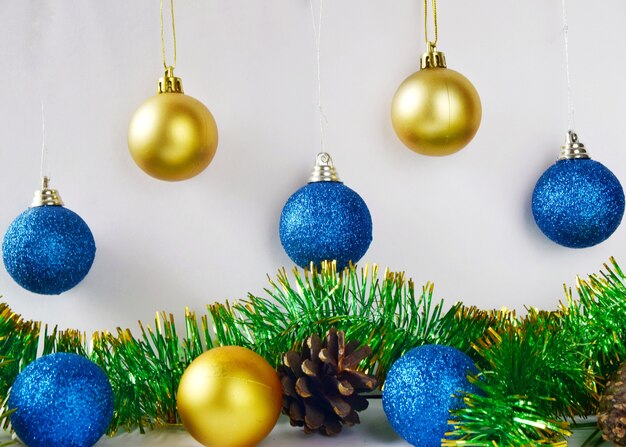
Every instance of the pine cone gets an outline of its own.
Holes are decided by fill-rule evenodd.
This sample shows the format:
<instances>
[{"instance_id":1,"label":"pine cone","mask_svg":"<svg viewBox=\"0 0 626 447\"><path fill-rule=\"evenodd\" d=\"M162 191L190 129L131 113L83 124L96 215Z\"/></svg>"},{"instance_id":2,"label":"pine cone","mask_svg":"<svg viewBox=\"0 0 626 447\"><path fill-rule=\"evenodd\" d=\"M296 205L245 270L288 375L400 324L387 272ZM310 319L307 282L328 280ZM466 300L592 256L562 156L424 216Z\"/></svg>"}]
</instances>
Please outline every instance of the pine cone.
<instances>
[{"instance_id":1,"label":"pine cone","mask_svg":"<svg viewBox=\"0 0 626 447\"><path fill-rule=\"evenodd\" d=\"M626 446L626 362L621 364L618 370L613 377L607 384L604 392L600 399L599 406L599 412L597 416L598 425L601 430L604 439L613 443L618 446Z\"/></svg>"},{"instance_id":2,"label":"pine cone","mask_svg":"<svg viewBox=\"0 0 626 447\"><path fill-rule=\"evenodd\" d=\"M289 416L291 425L304 427L306 433L318 432L330 436L340 433L343 425L351 426L360 422L357 412L368 408L368 400L358 393L374 390L378 383L376 378L357 371L357 365L373 351L367 346L360 347L358 342L345 343L345 333L332 328L328 332L323 344L319 336L313 335L308 338L301 353L290 351L283 355L283 365L277 367L283 388L283 413Z\"/></svg>"}]
</instances>

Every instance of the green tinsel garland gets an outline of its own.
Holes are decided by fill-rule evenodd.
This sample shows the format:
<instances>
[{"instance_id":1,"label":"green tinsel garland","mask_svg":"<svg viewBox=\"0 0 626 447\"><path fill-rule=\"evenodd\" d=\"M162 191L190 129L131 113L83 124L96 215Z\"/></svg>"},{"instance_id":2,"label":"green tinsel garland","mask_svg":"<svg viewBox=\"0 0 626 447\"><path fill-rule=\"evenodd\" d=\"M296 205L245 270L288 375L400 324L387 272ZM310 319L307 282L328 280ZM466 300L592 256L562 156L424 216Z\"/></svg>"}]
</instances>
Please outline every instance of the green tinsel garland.
<instances>
[{"instance_id":1,"label":"green tinsel garland","mask_svg":"<svg viewBox=\"0 0 626 447\"><path fill-rule=\"evenodd\" d=\"M90 346L85 333L42 329L39 322L25 321L5 304L0 306L0 389L5 407L10 387L20 370L36 358L39 341L43 341L43 354L55 352L73 352L89 357L106 371L114 389L116 408L110 431L153 428L180 422L176 409L176 392L181 375L192 360L206 350L218 345L238 345L253 349L276 366L284 352L297 348L312 332L322 336L332 327L345 331L347 338L369 344L373 353L362 365L364 370L375 375L383 382L387 371L396 359L413 347L425 344L441 344L453 346L469 354L477 363L481 373L472 378L482 393L463 396L467 406L451 415L455 440L444 441L442 445L452 447L468 446L513 447L546 445L563 446L573 417L596 413L597 397L606 378L626 356L626 336L623 323L626 319L626 277L612 258L611 266L605 265L605 272L577 281L578 301L566 288L566 299L555 312L545 312L530 308L524 318L507 311L487 311L457 303L444 312L443 301L433 301L433 285L429 283L416 294L415 286L404 274L386 271L380 278L377 266L353 267L338 273L333 263L326 263L318 270L294 270L292 279L282 269L266 290L267 298L251 295L240 302L208 305L208 314L197 318L194 312L185 311L185 337L178 336L172 315L157 314L154 329L139 323L140 336L136 337L129 329L93 333ZM3 414L4 426L9 424Z\"/></svg>"}]
</instances>

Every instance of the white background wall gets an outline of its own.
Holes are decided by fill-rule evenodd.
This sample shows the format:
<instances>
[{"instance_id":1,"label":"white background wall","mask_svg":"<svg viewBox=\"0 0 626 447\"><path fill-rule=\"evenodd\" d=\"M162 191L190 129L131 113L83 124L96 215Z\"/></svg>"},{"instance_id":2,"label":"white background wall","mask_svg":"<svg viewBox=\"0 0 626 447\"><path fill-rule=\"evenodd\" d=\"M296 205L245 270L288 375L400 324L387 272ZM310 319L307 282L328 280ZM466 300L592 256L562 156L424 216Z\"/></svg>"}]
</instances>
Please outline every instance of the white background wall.
<instances>
[{"instance_id":1,"label":"white background wall","mask_svg":"<svg viewBox=\"0 0 626 447\"><path fill-rule=\"evenodd\" d=\"M319 148L316 108L315 50L308 0L177 0L178 69L187 93L204 102L215 115L220 131L219 149L209 169L194 179L177 184L153 180L134 165L126 146L127 123L136 106L153 94L161 71L158 0L54 0L1 0L0 5L1 78L0 129L1 202L0 229L4 232L12 220L30 204L33 191L39 187L40 101L44 101L53 182L69 208L81 215L93 230L98 250L90 275L75 289L57 297L35 295L19 288L2 268L0 272L0 293L23 316L87 330L135 326L138 319L151 320L157 309L182 314L185 306L202 312L207 302L245 297L247 292L263 293L267 274L291 263L278 241L278 219L284 202L306 181ZM483 123L478 135L466 150L446 158L425 158L404 148L393 133L389 116L390 99L403 79L418 68L418 57L423 50L421 1L326 0L322 40L323 101L328 120L326 140L342 180L362 196L371 209L375 238L364 260L407 272L419 284L434 280L437 296L486 307L523 309L525 304L553 309L562 297L562 283L574 284L575 275L596 272L612 254L625 263L626 225L600 246L583 250L566 249L548 241L536 227L530 211L530 196L536 180L556 158L566 129L566 89L560 1L526 0L440 1L440 49L446 53L448 66L466 75L478 89L483 103ZM621 56L626 40L623 25L626 3L617 0L595 3L582 0L569 0L571 64L578 133L592 154L626 183L626 153L623 149L626 112L626 63Z\"/></svg>"}]
</instances>

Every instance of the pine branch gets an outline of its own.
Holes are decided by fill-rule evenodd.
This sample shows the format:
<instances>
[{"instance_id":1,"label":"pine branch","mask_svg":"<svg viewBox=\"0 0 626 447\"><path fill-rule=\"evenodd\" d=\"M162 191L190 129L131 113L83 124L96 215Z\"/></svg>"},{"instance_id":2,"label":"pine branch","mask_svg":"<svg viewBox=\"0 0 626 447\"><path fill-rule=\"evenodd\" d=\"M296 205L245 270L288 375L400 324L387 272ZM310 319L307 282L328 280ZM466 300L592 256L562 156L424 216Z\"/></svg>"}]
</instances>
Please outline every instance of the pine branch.
<instances>
[{"instance_id":1,"label":"pine branch","mask_svg":"<svg viewBox=\"0 0 626 447\"><path fill-rule=\"evenodd\" d=\"M195 313L186 311L185 316L185 337L181 340L176 331L173 315L157 314L154 329L139 322L141 338L135 338L129 330L118 329L117 336L107 332L94 334L91 358L105 370L111 382L115 397L116 409L110 430L112 434L120 427L124 427L129 431L137 427L143 433L146 427L151 428L180 423L176 408L176 394L181 376L189 364L207 348L213 347L213 342L209 336L208 320L203 316L201 331Z\"/></svg>"},{"instance_id":2,"label":"pine branch","mask_svg":"<svg viewBox=\"0 0 626 447\"><path fill-rule=\"evenodd\" d=\"M9 416L16 410L12 409L3 411L0 415L0 423L5 431L9 427L10 423ZM3 370L13 362L11 360L0 356L0 370ZM3 408L7 406L8 396L3 398L2 404ZM0 447L11 445L16 443L11 441L6 443L0 444Z\"/></svg>"},{"instance_id":3,"label":"pine branch","mask_svg":"<svg viewBox=\"0 0 626 447\"><path fill-rule=\"evenodd\" d=\"M524 319L510 319L498 330L491 328L473 345L480 358L481 374L470 378L483 393L464 395L466 407L453 412L453 423L455 430L449 435L457 440L446 441L446 446L494 446L509 447L530 446L563 442L563 438L570 435L568 423L556 420L572 419L577 415L586 415L591 402L595 400L595 376L587 366L587 358L584 353L588 350L588 343L571 338L571 333L564 330L564 322L561 313L541 312L531 308Z\"/></svg>"},{"instance_id":4,"label":"pine branch","mask_svg":"<svg viewBox=\"0 0 626 447\"><path fill-rule=\"evenodd\" d=\"M546 445L557 447L567 447L567 443L564 438L570 436L569 424L545 415L540 406L542 399L529 399L523 395L503 395L499 389L490 386L487 382L474 378L474 385L480 389L482 393L465 396L464 400L466 407L453 413L453 420L449 421L453 425L454 430L446 434L448 439L442 440L442 447L532 447Z\"/></svg>"},{"instance_id":5,"label":"pine branch","mask_svg":"<svg viewBox=\"0 0 626 447\"><path fill-rule=\"evenodd\" d=\"M178 335L172 315L158 314L153 328L139 323L140 334L136 338L129 329L94 333L89 347L86 334L72 330L60 331L46 327L42 336L40 322L24 321L4 304L0 304L0 356L6 360L0 364L0 385L5 406L10 386L20 370L35 359L41 336L44 354L62 351L85 355L103 367L113 386L116 408L110 431L153 428L180 422L176 410L176 392L181 375L192 360L212 346L239 345L255 350L275 366L284 352L297 349L310 334L322 336L332 327L345 331L346 337L372 346L372 354L362 362L359 369L379 377L381 384L392 363L411 348L425 344L442 344L456 347L472 356L482 371L478 385L484 393L465 396L468 407L453 414L457 441L447 441L449 446L491 445L496 442L502 447L558 443L567 432L567 425L555 419L586 414L595 407L597 388L602 386L601 378L612 372L626 355L626 299L626 280L615 261L611 258L611 266L605 266L605 272L577 282L579 299L574 299L569 291L558 312L539 312L531 308L523 319L508 311L485 311L457 303L444 312L444 303L433 299L433 285L429 283L419 290L403 274L386 271L380 277L377 266L352 267L337 273L334 263L324 263L320 269L294 270L291 276L283 269L269 283L264 296L250 295L240 302L208 305L208 314L197 319L195 313L185 312L185 336Z\"/></svg>"},{"instance_id":6,"label":"pine branch","mask_svg":"<svg viewBox=\"0 0 626 447\"><path fill-rule=\"evenodd\" d=\"M559 305L563 316L564 329L569 333L572 339L580 341L586 345L585 355L589 368L593 370L597 376L600 393L606 379L612 375L626 357L626 327L624 323L626 319L626 278L615 260L610 258L611 265L604 264L604 271L599 274L590 275L587 281L577 277L577 291L580 299L576 300L572 297L571 290L565 288L566 302ZM596 411L594 406L588 411Z\"/></svg>"},{"instance_id":7,"label":"pine branch","mask_svg":"<svg viewBox=\"0 0 626 447\"><path fill-rule=\"evenodd\" d=\"M40 322L26 321L20 316L11 311L7 304L0 303L0 360L0 394L4 409L3 413L6 413L6 402L8 398L8 392L19 372L36 358L41 326ZM4 430L8 427L9 423L8 418L0 418Z\"/></svg>"},{"instance_id":8,"label":"pine branch","mask_svg":"<svg viewBox=\"0 0 626 447\"><path fill-rule=\"evenodd\" d=\"M210 306L217 339L221 344L235 344L252 348L276 366L284 352L299 349L302 342L313 333L321 337L332 327L345 331L346 337L366 343L372 347L373 354L366 362L366 372L374 373L382 380L393 362L412 347L429 343L451 344L469 352L471 339L468 335L480 335L497 314L466 310L475 317L469 325L462 317L461 304L455 305L442 320L443 301L433 304L433 285L428 283L416 297L413 281L407 281L403 273L385 272L383 279L379 279L377 266L367 266L359 271L354 267L337 273L334 263L323 263L320 270L314 267L310 270L293 270L293 285L284 269L280 271L276 280L268 279L272 288L266 289L268 298L249 295L248 299L232 304Z\"/></svg>"}]
</instances>

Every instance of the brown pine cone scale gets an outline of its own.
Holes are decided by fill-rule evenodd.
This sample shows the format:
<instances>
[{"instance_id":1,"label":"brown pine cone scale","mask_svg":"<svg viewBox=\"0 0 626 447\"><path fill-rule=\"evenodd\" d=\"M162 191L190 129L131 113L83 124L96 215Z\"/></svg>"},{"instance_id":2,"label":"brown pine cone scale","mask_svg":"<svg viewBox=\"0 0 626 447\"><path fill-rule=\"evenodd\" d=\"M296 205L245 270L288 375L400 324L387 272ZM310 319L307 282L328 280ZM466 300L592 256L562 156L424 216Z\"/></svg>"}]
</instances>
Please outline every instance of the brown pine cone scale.
<instances>
[{"instance_id":1,"label":"brown pine cone scale","mask_svg":"<svg viewBox=\"0 0 626 447\"><path fill-rule=\"evenodd\" d=\"M360 393L371 391L377 387L378 383L375 377L360 372L356 369L361 361L371 354L371 349L366 346L362 347L356 342L345 343L345 332L330 329L323 341L315 334L307 339L300 353L289 351L283 355L283 363L278 369L283 389L283 413L289 416L291 425L303 427L306 433L318 432L329 436L340 433L343 425L351 426L361 422L357 413L367 408L368 402Z\"/></svg>"},{"instance_id":2,"label":"brown pine cone scale","mask_svg":"<svg viewBox=\"0 0 626 447\"><path fill-rule=\"evenodd\" d=\"M607 384L605 390L600 399L599 406L599 412L597 416L598 425L602 432L602 435L605 440L613 442L616 446L626 446L626 362L621 364L614 376Z\"/></svg>"}]
</instances>

